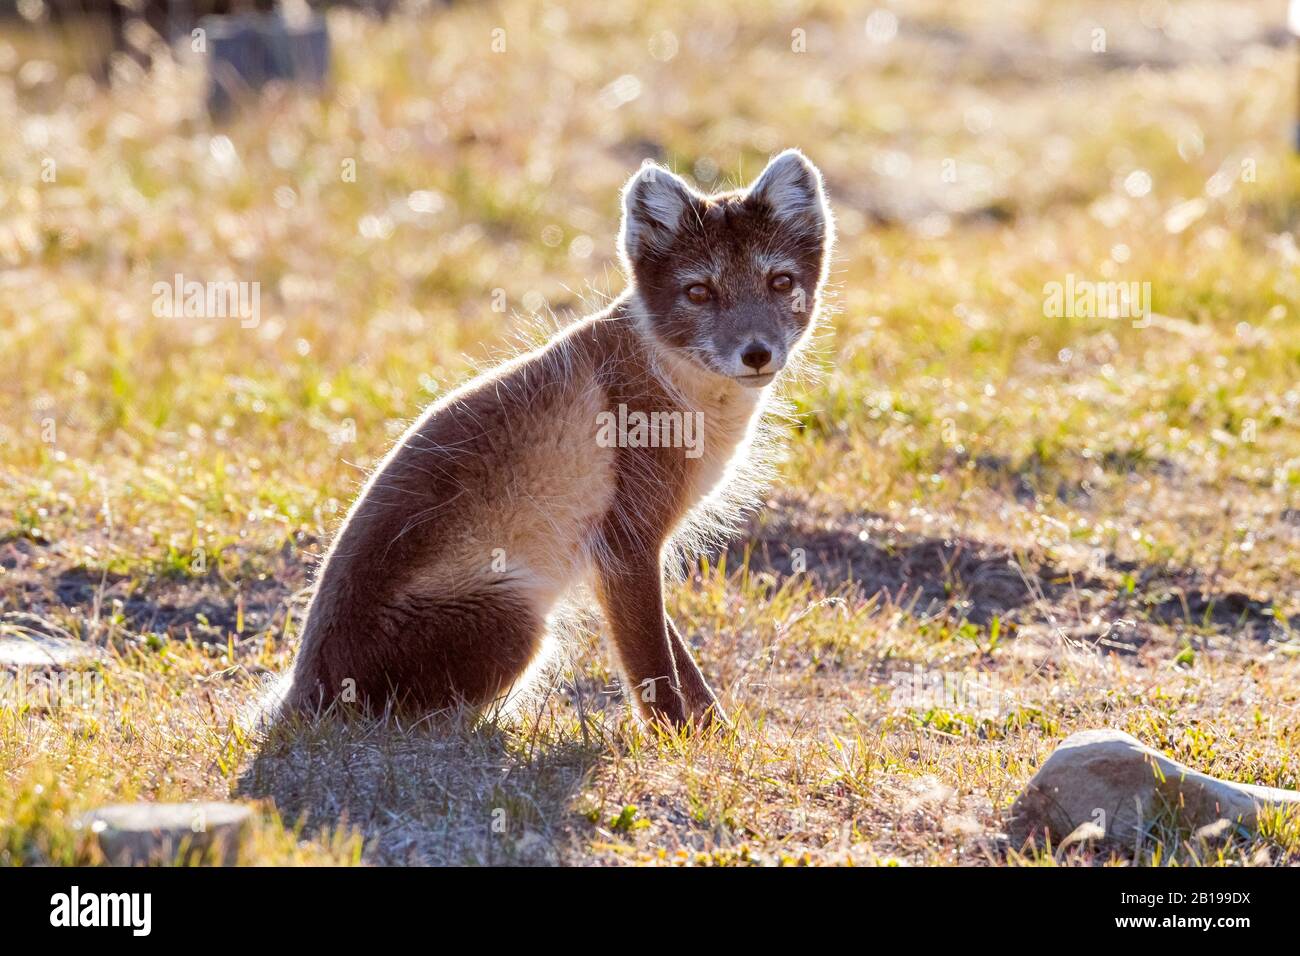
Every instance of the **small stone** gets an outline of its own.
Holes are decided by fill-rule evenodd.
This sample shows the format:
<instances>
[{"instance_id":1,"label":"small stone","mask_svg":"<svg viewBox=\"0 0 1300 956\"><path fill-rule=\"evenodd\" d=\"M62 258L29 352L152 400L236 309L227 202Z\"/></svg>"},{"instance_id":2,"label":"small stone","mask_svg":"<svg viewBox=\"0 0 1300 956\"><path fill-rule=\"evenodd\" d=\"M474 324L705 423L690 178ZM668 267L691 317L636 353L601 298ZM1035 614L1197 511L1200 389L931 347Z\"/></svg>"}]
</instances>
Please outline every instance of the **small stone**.
<instances>
[{"instance_id":1,"label":"small stone","mask_svg":"<svg viewBox=\"0 0 1300 956\"><path fill-rule=\"evenodd\" d=\"M1204 829L1207 835L1233 830L1254 832L1261 808L1300 807L1300 792L1226 781L1197 772L1143 744L1127 733L1110 730L1090 730L1070 735L1046 760L1012 806L1007 834L1016 848L1047 838L1054 844L1075 839L1081 828L1091 823L1090 839L1102 833L1107 844L1134 847L1155 817L1171 813L1178 826L1195 832Z\"/></svg>"},{"instance_id":2,"label":"small stone","mask_svg":"<svg viewBox=\"0 0 1300 956\"><path fill-rule=\"evenodd\" d=\"M252 814L248 807L223 802L197 802L176 804L154 803L117 804L103 807L83 815L82 824L95 834L106 859L113 865L131 865L212 862L225 866L235 865L240 843L246 833Z\"/></svg>"},{"instance_id":3,"label":"small stone","mask_svg":"<svg viewBox=\"0 0 1300 956\"><path fill-rule=\"evenodd\" d=\"M0 634L0 667L62 667L77 663L95 661L104 657L101 648L82 642L31 632L19 635L13 634Z\"/></svg>"}]
</instances>

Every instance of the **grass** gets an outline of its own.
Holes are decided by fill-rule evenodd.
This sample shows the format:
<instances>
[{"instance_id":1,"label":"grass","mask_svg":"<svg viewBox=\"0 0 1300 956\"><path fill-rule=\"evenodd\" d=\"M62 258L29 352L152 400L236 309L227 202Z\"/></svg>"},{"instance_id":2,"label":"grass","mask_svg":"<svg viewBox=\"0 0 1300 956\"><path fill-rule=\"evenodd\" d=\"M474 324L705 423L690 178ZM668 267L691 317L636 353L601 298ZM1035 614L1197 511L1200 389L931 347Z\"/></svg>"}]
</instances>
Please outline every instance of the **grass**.
<instances>
[{"instance_id":1,"label":"grass","mask_svg":"<svg viewBox=\"0 0 1300 956\"><path fill-rule=\"evenodd\" d=\"M233 798L261 808L245 863L1092 864L1297 863L1300 831L1286 818L1211 851L1164 827L1134 854L1020 852L1001 836L1010 802L1059 740L1077 729L1115 726L1217 777L1297 788L1300 682L1300 163L1286 150L1297 68L1274 3L1130 4L895 4L898 32L838 1L753 5L547 5L508 0L374 20L331 13L336 80L326 97L275 93L219 128L202 115L200 72L188 61L144 75L122 62L111 90L76 75L86 60L38 27L0 41L0 214L0 610L5 630L64 634L104 649L89 703L0 705L0 863L97 862L78 815L107 801ZM737 723L733 733L695 738L648 734L628 717L595 621L581 633L543 704L502 726L334 727L263 742L240 730L239 714L291 656L312 566L367 470L421 406L515 342L536 317L579 315L622 287L613 258L619 185L647 155L711 186L745 181L782 146L800 145L824 169L839 222L833 312L816 344L821 378L794 386L798 418L771 505L723 553L706 556L671 593L669 606ZM155 318L152 285L174 276L260 282L262 321ZM1075 278L1151 283L1152 320L1044 316L1044 287Z\"/></svg>"}]
</instances>

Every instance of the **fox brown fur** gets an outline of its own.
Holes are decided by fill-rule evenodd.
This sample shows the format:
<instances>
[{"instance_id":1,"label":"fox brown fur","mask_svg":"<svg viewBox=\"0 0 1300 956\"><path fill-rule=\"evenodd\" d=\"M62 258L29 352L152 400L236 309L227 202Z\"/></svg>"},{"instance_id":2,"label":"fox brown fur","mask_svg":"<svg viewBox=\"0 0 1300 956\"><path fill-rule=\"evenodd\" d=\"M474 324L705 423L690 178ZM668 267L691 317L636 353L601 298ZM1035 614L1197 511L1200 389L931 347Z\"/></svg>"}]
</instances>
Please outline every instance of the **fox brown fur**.
<instances>
[{"instance_id":1,"label":"fox brown fur","mask_svg":"<svg viewBox=\"0 0 1300 956\"><path fill-rule=\"evenodd\" d=\"M389 452L358 497L320 570L280 712L315 713L340 701L373 713L388 707L421 714L460 705L486 709L517 693L541 650L551 614L574 585L590 582L603 610L623 675L644 716L673 725L725 720L721 706L664 607L664 554L676 535L753 503L747 482L771 383L805 341L817 314L834 234L820 175L801 154L789 150L773 160L749 190L703 197L661 166L645 165L625 187L620 250L630 287L605 310L565 328L543 347L503 363L431 405ZM638 412L693 416L704 428L694 449L638 440L612 441L602 427Z\"/></svg>"}]
</instances>

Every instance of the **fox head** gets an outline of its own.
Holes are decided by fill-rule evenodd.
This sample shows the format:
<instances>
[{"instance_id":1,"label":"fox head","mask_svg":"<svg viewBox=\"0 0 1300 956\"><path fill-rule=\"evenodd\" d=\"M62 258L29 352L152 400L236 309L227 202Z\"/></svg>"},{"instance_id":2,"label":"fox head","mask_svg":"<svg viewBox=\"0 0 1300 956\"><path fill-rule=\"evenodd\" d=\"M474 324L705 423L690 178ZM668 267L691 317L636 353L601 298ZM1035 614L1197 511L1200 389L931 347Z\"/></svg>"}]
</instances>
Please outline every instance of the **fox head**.
<instances>
[{"instance_id":1,"label":"fox head","mask_svg":"<svg viewBox=\"0 0 1300 956\"><path fill-rule=\"evenodd\" d=\"M795 149L779 154L747 190L704 196L663 167L647 163L624 188L620 252L640 303L643 320L652 339L712 374L758 389L770 383L786 364L811 327L828 267L834 231L818 169Z\"/></svg>"}]
</instances>

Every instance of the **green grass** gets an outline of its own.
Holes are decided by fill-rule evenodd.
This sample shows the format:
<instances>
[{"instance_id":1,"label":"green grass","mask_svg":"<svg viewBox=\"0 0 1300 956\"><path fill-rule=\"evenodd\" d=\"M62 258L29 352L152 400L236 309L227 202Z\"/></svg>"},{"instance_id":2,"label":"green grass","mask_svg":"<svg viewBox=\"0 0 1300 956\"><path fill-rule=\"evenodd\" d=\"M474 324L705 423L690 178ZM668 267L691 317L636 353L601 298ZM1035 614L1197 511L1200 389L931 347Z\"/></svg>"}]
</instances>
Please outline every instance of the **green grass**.
<instances>
[{"instance_id":1,"label":"green grass","mask_svg":"<svg viewBox=\"0 0 1300 956\"><path fill-rule=\"evenodd\" d=\"M1009 803L1061 737L1081 728L1116 726L1212 775L1297 787L1300 621L1300 163L1286 151L1295 92L1295 52L1269 42L1277 4L1175 4L1167 35L1140 23L1135 4L908 5L892 43L868 43L863 14L840 2L753 6L532 5L512 0L378 22L332 13L337 72L329 96L274 95L219 129L202 116L194 65L123 74L111 91L75 78L78 59L38 31L0 39L0 127L13 131L0 155L0 611L107 648L102 698L89 708L0 708L0 862L95 862L76 816L105 801L238 798L262 808L245 862L1011 863L1100 862L1085 853L1022 856L1000 836ZM785 145L801 146L824 170L839 224L832 313L815 345L821 376L794 386L798 415L772 507L672 591L669 606L736 721L734 733L693 739L649 735L626 715L596 622L587 622L543 704L502 727L344 728L263 742L240 731L239 714L291 657L311 568L366 472L420 407L528 334L537 317L580 315L623 286L614 261L618 187L646 155L715 186L746 181ZM154 318L151 286L174 275L261 282L262 323ZM1151 283L1153 321L1044 317L1044 284L1078 278ZM1285 818L1209 856L1184 835L1160 829L1135 860L1147 864L1297 862L1300 836ZM1107 28L1107 54L1073 45L1081 19ZM1199 197L1205 209L1182 229L1170 212ZM628 74L641 92L620 105L609 89Z\"/></svg>"}]
</instances>

